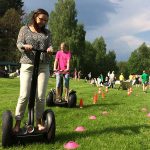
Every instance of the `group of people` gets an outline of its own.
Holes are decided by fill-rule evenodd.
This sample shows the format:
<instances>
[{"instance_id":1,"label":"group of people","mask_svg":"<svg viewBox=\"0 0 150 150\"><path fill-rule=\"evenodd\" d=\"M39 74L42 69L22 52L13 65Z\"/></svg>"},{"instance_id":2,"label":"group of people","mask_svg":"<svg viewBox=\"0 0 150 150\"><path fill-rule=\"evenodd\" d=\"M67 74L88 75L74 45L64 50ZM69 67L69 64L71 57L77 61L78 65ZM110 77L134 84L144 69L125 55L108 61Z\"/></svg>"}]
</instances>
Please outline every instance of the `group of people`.
<instances>
[{"instance_id":1,"label":"group of people","mask_svg":"<svg viewBox=\"0 0 150 150\"><path fill-rule=\"evenodd\" d=\"M100 75L96 78L91 78L91 71L88 75L88 77L90 73L90 78L87 79L89 79L89 83L92 84L94 84L99 87L100 86L107 86L113 88L114 88L116 78L113 70L110 74L110 70L104 79L104 77L102 73L100 73Z\"/></svg>"},{"instance_id":2,"label":"group of people","mask_svg":"<svg viewBox=\"0 0 150 150\"><path fill-rule=\"evenodd\" d=\"M148 72L147 74L145 70L142 71L144 72L140 75L130 75L129 78L130 82L131 80L132 85L136 85L136 87L139 87L140 84L142 84L143 91L146 92L147 92L147 89L149 85L149 77Z\"/></svg>"},{"instance_id":3,"label":"group of people","mask_svg":"<svg viewBox=\"0 0 150 150\"><path fill-rule=\"evenodd\" d=\"M134 86L139 87L140 84L142 84L142 88L144 92L147 92L147 89L149 85L149 77L148 72L147 74L145 70L142 71L144 72L140 75L134 75L130 74L129 77L128 81L132 84L130 85L136 85ZM119 90L122 84L125 80L125 78L122 72L119 76L120 85L119 88Z\"/></svg>"},{"instance_id":4,"label":"group of people","mask_svg":"<svg viewBox=\"0 0 150 150\"><path fill-rule=\"evenodd\" d=\"M116 80L116 77L113 70L110 74L110 71L109 71L106 76L104 80L104 78L102 73L100 73L100 75L96 78L91 78L91 80L89 80L90 85L91 84L95 84L97 86L105 86L109 87L114 88ZM130 78L126 81L128 81L132 84L130 85L136 85L134 86L139 87L140 84L142 84L143 91L146 92L147 92L147 90L149 83L149 76L146 72L145 69L142 74L143 75L134 75L130 74L129 77ZM120 73L119 78L118 76L118 80L119 84L120 84L118 89L120 89L121 88L124 81L125 81L125 77L124 77L123 73Z\"/></svg>"},{"instance_id":5,"label":"group of people","mask_svg":"<svg viewBox=\"0 0 150 150\"><path fill-rule=\"evenodd\" d=\"M35 103L36 111L36 125L38 130L40 131L45 130L45 127L43 122L42 121L42 115L44 111L45 103L45 99L46 91L48 83L50 70L49 63L50 65L50 57L53 52L53 50L51 40L51 33L47 28L46 30L46 25L48 21L49 15L47 11L43 9L39 9L33 12L31 23L26 25L22 27L21 28L19 32L17 42L17 46L19 50L21 53L21 57L20 61L21 65L20 72L20 93L17 104L15 113L15 117L16 121L13 131L15 133L19 132L21 124L21 121L24 116L29 97L32 77L32 72L33 74L35 51L34 52L33 49L45 51L46 49L46 52L41 52L37 83L37 88L35 100L36 100L36 105ZM65 98L66 102L68 100L69 84L69 76L70 64L71 54L65 42L60 43L60 50L57 51L55 58L54 67L53 69L56 73L56 98L59 102L62 98L61 99L60 86L60 78L62 74L62 70L63 72L64 81L65 87Z\"/></svg>"}]
</instances>

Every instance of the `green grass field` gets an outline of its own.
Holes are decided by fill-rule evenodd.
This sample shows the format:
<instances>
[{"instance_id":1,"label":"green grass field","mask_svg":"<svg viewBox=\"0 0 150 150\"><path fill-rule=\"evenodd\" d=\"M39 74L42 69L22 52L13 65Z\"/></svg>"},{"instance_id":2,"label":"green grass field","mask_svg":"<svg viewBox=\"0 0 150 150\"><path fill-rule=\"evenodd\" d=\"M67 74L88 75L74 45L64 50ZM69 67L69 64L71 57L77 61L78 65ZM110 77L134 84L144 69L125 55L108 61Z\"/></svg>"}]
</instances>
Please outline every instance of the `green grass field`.
<instances>
[{"instance_id":1,"label":"green grass field","mask_svg":"<svg viewBox=\"0 0 150 150\"><path fill-rule=\"evenodd\" d=\"M150 90L146 93L142 92L142 87L137 88L133 86L133 93L129 96L127 95L127 91L125 90L109 89L108 93L105 93L105 97L103 100L100 94L96 104L93 104L93 95L98 92L98 87L90 85L89 83L85 83L83 80L79 81L70 80L70 84L71 88L77 91L77 105L79 105L80 98L84 99L83 100L83 108L79 108L78 106L75 108L51 107L55 114L56 124L56 136L54 144L35 143L29 144L28 143L24 146L19 145L9 148L9 150L36 150L40 149L45 150L64 150L63 146L66 142L71 141L75 141L80 145L79 150L150 150L150 118L147 117L147 115L150 111ZM10 79L0 78L0 116L7 109L11 110L13 114L14 114L17 101L19 93L19 78ZM50 78L47 92L55 86L55 78ZM84 126L86 129L86 131L81 133L75 132L74 129L78 126ZM89 116L94 115L97 117L96 120L89 120ZM102 115L105 110L109 113L106 115ZM142 108L146 108L148 111L142 111ZM0 126L2 125L2 121L0 121ZM0 137L2 133L0 129ZM27 120L27 113L25 118ZM1 136L0 141L1 143Z\"/></svg>"}]
</instances>

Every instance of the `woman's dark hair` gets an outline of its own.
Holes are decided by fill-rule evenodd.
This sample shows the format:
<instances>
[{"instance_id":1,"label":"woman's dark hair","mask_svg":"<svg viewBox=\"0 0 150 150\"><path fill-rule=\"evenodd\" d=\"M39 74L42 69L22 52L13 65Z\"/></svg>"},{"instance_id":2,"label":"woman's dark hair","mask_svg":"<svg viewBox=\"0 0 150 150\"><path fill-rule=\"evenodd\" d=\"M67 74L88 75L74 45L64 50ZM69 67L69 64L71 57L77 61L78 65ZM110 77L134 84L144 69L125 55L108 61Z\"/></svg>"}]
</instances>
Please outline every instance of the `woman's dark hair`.
<instances>
[{"instance_id":1,"label":"woman's dark hair","mask_svg":"<svg viewBox=\"0 0 150 150\"><path fill-rule=\"evenodd\" d=\"M29 24L32 24L38 32L39 31L40 31L46 34L45 27L44 25L42 28L41 27L40 29L36 21L36 17L40 14L43 14L47 16L48 18L49 16L49 15L47 11L43 9L39 8L41 9L38 9L35 11L34 12L31 19L31 23Z\"/></svg>"}]
</instances>

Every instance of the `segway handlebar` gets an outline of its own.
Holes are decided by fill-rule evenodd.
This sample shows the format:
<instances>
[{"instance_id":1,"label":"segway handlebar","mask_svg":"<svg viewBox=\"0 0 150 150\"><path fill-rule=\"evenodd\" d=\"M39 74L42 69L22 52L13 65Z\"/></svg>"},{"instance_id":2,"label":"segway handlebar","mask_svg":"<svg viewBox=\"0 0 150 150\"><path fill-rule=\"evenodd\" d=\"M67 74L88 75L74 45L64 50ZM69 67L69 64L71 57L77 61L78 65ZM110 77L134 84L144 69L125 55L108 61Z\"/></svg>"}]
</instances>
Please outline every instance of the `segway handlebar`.
<instances>
[{"instance_id":1,"label":"segway handlebar","mask_svg":"<svg viewBox=\"0 0 150 150\"><path fill-rule=\"evenodd\" d=\"M46 50L42 50L38 49L40 50L34 49L31 50L39 52L47 53L47 51ZM56 55L56 52L53 51L52 53L51 51L52 55Z\"/></svg>"},{"instance_id":2,"label":"segway handlebar","mask_svg":"<svg viewBox=\"0 0 150 150\"><path fill-rule=\"evenodd\" d=\"M32 51L40 52L47 53L47 51L45 50L43 50L32 48ZM56 52L53 51L52 53L51 51L52 55L56 55ZM20 48L25 50L25 48L23 47Z\"/></svg>"},{"instance_id":3,"label":"segway handlebar","mask_svg":"<svg viewBox=\"0 0 150 150\"><path fill-rule=\"evenodd\" d=\"M54 70L54 73L64 74L69 73L69 69L68 71L62 70Z\"/></svg>"}]
</instances>

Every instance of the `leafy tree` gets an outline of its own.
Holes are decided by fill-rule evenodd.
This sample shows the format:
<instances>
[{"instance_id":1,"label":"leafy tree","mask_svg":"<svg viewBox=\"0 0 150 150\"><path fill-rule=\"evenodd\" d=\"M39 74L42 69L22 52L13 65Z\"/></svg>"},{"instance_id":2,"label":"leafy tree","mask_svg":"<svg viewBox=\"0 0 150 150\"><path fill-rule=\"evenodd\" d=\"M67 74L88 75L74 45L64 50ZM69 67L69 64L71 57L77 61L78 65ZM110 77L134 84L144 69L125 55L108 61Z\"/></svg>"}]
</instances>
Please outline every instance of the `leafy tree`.
<instances>
[{"instance_id":1,"label":"leafy tree","mask_svg":"<svg viewBox=\"0 0 150 150\"><path fill-rule=\"evenodd\" d=\"M0 50L1 54L0 56L0 60L7 61L18 61L19 54L17 50L16 52L16 42L17 36L21 23L21 15L23 15L23 9L22 11L23 4L22 0L0 0Z\"/></svg>"},{"instance_id":2,"label":"leafy tree","mask_svg":"<svg viewBox=\"0 0 150 150\"><path fill-rule=\"evenodd\" d=\"M82 72L85 77L89 72L92 72L92 75L95 75L95 69L96 71L95 62L96 52L92 45L89 41L86 41L85 44L85 48L84 55L83 55L81 64L80 64L82 68Z\"/></svg>"},{"instance_id":3,"label":"leafy tree","mask_svg":"<svg viewBox=\"0 0 150 150\"><path fill-rule=\"evenodd\" d=\"M105 74L109 71L115 71L115 74L117 74L119 69L118 70L117 64L115 51L109 51L107 55L106 53L105 60L105 69L104 74Z\"/></svg>"},{"instance_id":4,"label":"leafy tree","mask_svg":"<svg viewBox=\"0 0 150 150\"><path fill-rule=\"evenodd\" d=\"M58 1L55 5L55 10L51 12L50 17L49 26L53 36L53 44L56 49L57 49L62 41L71 41L72 31L73 33L75 29L77 24L77 18L76 20L77 13L75 9L75 4L74 0L58 0Z\"/></svg>"},{"instance_id":5,"label":"leafy tree","mask_svg":"<svg viewBox=\"0 0 150 150\"><path fill-rule=\"evenodd\" d=\"M103 58L105 57L106 53L106 44L103 37L99 37L101 38L96 38L93 43L94 44L92 44L96 51L96 62L98 59L98 61Z\"/></svg>"},{"instance_id":6,"label":"leafy tree","mask_svg":"<svg viewBox=\"0 0 150 150\"><path fill-rule=\"evenodd\" d=\"M136 50L133 51L135 52L132 52L130 57L128 61L129 65L129 71L133 73L138 73L139 71L139 64L140 66L139 60L138 51Z\"/></svg>"},{"instance_id":7,"label":"leafy tree","mask_svg":"<svg viewBox=\"0 0 150 150\"><path fill-rule=\"evenodd\" d=\"M82 68L82 72L85 76L90 72L92 72L92 76L95 77L99 76L100 72L101 73L105 76L108 72L109 71L113 71L117 72L118 70L116 59L116 55L114 51L110 51L107 53L105 41L104 41L103 37L102 37L95 39L93 43L91 43L87 41L85 43L85 48L81 57L82 59L82 63L80 63L80 67Z\"/></svg>"},{"instance_id":8,"label":"leafy tree","mask_svg":"<svg viewBox=\"0 0 150 150\"><path fill-rule=\"evenodd\" d=\"M72 65L71 63L72 68L78 68L76 69L81 70L82 66L83 57L84 53L85 45L85 35L84 26L80 24L78 24L76 28L76 32L75 30L76 33L72 34L74 35L73 39L74 39L72 42L73 47L77 48L76 49L73 53L72 51Z\"/></svg>"},{"instance_id":9,"label":"leafy tree","mask_svg":"<svg viewBox=\"0 0 150 150\"><path fill-rule=\"evenodd\" d=\"M95 56L96 54L95 60L95 64L97 69L95 70L98 70L94 72L98 75L101 73L104 74L105 70L105 64L106 50L106 45L103 37L99 37L101 38L96 38L92 44L94 49L95 49Z\"/></svg>"},{"instance_id":10,"label":"leafy tree","mask_svg":"<svg viewBox=\"0 0 150 150\"><path fill-rule=\"evenodd\" d=\"M5 0L0 0L0 17L4 15L5 12L8 8L8 2Z\"/></svg>"},{"instance_id":11,"label":"leafy tree","mask_svg":"<svg viewBox=\"0 0 150 150\"><path fill-rule=\"evenodd\" d=\"M21 15L23 15L23 10L22 9L24 2L23 4L22 0L0 0L0 16L3 16L8 9L13 8Z\"/></svg>"},{"instance_id":12,"label":"leafy tree","mask_svg":"<svg viewBox=\"0 0 150 150\"><path fill-rule=\"evenodd\" d=\"M122 72L126 80L127 79L128 79L130 73L129 72L129 68L128 70L129 66L128 68L128 62L124 61L121 61L117 63L117 65L119 69L119 71L117 75L119 78L119 76Z\"/></svg>"},{"instance_id":13,"label":"leafy tree","mask_svg":"<svg viewBox=\"0 0 150 150\"><path fill-rule=\"evenodd\" d=\"M139 74L144 70L145 70L149 71L150 65L150 48L148 47L147 47L146 43L143 43L141 46L132 52L130 57L128 61L129 65L129 71L132 73Z\"/></svg>"},{"instance_id":14,"label":"leafy tree","mask_svg":"<svg viewBox=\"0 0 150 150\"><path fill-rule=\"evenodd\" d=\"M18 61L18 57L17 59L18 54L16 50L16 41L18 32L21 24L20 23L20 16L16 10L14 9L8 9L5 14L1 19L0 17L0 28L2 32L0 33L2 33L0 37L0 49L1 51L0 60L13 61Z\"/></svg>"}]
</instances>

